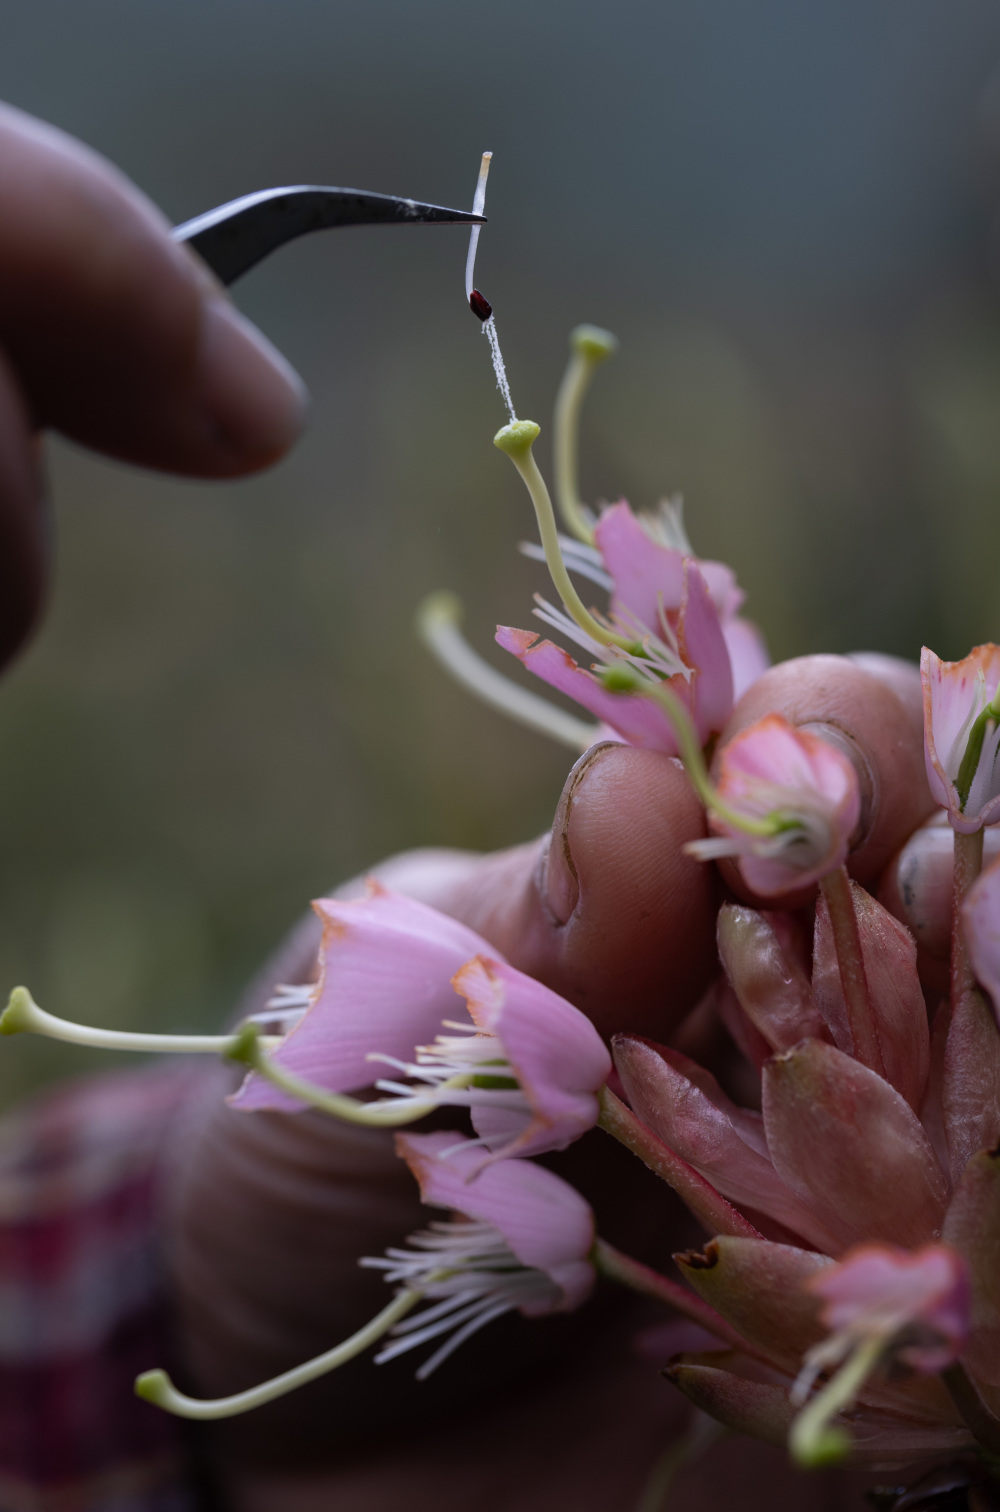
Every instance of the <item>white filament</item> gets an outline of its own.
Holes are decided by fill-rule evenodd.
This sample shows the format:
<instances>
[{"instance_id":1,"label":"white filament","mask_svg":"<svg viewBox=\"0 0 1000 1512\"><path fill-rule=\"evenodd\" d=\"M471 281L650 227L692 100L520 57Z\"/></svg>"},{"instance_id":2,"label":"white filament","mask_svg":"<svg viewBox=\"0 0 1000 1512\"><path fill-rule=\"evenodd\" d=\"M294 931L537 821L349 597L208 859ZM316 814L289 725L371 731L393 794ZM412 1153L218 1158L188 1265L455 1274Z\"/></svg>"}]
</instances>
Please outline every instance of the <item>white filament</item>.
<instances>
[{"instance_id":1,"label":"white filament","mask_svg":"<svg viewBox=\"0 0 1000 1512\"><path fill-rule=\"evenodd\" d=\"M483 153L471 212L475 215L481 215L485 204L486 186L492 154L488 151ZM476 223L471 229L465 276L466 298L471 299L474 287L474 271L476 255L481 227Z\"/></svg>"}]
</instances>

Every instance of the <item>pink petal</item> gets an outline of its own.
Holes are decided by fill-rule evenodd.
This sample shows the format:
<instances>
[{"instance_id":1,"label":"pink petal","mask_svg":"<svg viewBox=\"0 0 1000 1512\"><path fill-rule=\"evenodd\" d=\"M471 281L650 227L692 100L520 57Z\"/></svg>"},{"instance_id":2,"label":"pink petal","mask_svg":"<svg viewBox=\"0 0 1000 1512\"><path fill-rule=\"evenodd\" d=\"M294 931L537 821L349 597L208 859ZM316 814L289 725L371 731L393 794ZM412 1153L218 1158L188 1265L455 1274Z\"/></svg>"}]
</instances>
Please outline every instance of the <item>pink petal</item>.
<instances>
[{"instance_id":1,"label":"pink petal","mask_svg":"<svg viewBox=\"0 0 1000 1512\"><path fill-rule=\"evenodd\" d=\"M544 1271L564 1293L558 1310L572 1310L584 1301L592 1289L595 1275L588 1257L595 1241L594 1215L582 1195L556 1174L528 1160L506 1160L482 1169L481 1148L469 1142L465 1147L452 1131L425 1135L397 1134L396 1151L405 1160L419 1183L422 1202L490 1223L503 1235L511 1249L523 1265Z\"/></svg>"},{"instance_id":2,"label":"pink petal","mask_svg":"<svg viewBox=\"0 0 1000 1512\"><path fill-rule=\"evenodd\" d=\"M603 510L595 529L595 541L607 570L615 583L611 607L613 614L624 610L627 619L633 619L655 633L659 633L661 603L665 612L676 611L680 606L683 593L683 558L681 552L657 544L644 529L625 501Z\"/></svg>"},{"instance_id":3,"label":"pink petal","mask_svg":"<svg viewBox=\"0 0 1000 1512\"><path fill-rule=\"evenodd\" d=\"M922 1244L940 1234L948 1186L922 1126L902 1096L879 1076L827 1043L810 1040L768 1062L764 1069L764 1117L771 1157L778 1173L802 1200L810 1203L840 1240L833 1253L866 1238L879 1238L909 1246Z\"/></svg>"},{"instance_id":4,"label":"pink petal","mask_svg":"<svg viewBox=\"0 0 1000 1512\"><path fill-rule=\"evenodd\" d=\"M332 1092L346 1092L370 1086L393 1069L367 1057L374 1051L410 1062L417 1045L432 1042L446 1018L463 1019L464 1010L450 980L464 962L490 947L477 933L422 903L391 893L372 881L364 898L348 902L325 899L313 904L323 926L320 960L321 974L312 1007L273 1054L280 1065ZM232 1101L238 1108L301 1111L303 1105L256 1075L250 1075Z\"/></svg>"},{"instance_id":5,"label":"pink petal","mask_svg":"<svg viewBox=\"0 0 1000 1512\"><path fill-rule=\"evenodd\" d=\"M991 997L995 1010L1000 1011L1000 861L996 861L982 873L967 894L963 909L963 922L969 953L976 977Z\"/></svg>"},{"instance_id":6,"label":"pink petal","mask_svg":"<svg viewBox=\"0 0 1000 1512\"><path fill-rule=\"evenodd\" d=\"M809 1291L823 1300L822 1323L833 1333L847 1332L858 1338L881 1332L887 1337L917 1324L934 1336L934 1340L906 1346L899 1357L916 1370L934 1374L955 1361L965 1346L970 1326L970 1285L967 1265L955 1249L943 1244L929 1244L914 1252L875 1242L852 1249L840 1262L806 1281Z\"/></svg>"},{"instance_id":7,"label":"pink petal","mask_svg":"<svg viewBox=\"0 0 1000 1512\"><path fill-rule=\"evenodd\" d=\"M1000 1140L1000 1040L993 1014L978 992L967 992L953 1009L945 1048L941 1091L942 1115L947 1143L952 1181L957 1184L970 1158L979 1151L993 1148Z\"/></svg>"},{"instance_id":8,"label":"pink petal","mask_svg":"<svg viewBox=\"0 0 1000 1512\"><path fill-rule=\"evenodd\" d=\"M732 1105L707 1071L699 1071L699 1085L680 1069L686 1058L634 1036L617 1036L613 1043L615 1063L635 1114L661 1139L733 1203L756 1210L824 1249L833 1246L835 1238L808 1203L800 1200L778 1176L767 1154L761 1152L759 1131L751 1129L746 1115Z\"/></svg>"},{"instance_id":9,"label":"pink petal","mask_svg":"<svg viewBox=\"0 0 1000 1512\"><path fill-rule=\"evenodd\" d=\"M718 915L717 934L720 959L743 1010L773 1052L789 1049L803 1038L826 1038L826 1028L814 1003L810 983L798 963L783 951L774 927L763 914L742 905L724 904Z\"/></svg>"},{"instance_id":10,"label":"pink petal","mask_svg":"<svg viewBox=\"0 0 1000 1512\"><path fill-rule=\"evenodd\" d=\"M851 885L865 968L887 1080L918 1110L925 1092L929 1069L930 1043L926 1006L916 966L916 945L908 930L857 883ZM817 903L814 945L813 990L816 1003L837 1047L849 1055L854 1052L828 910L822 896Z\"/></svg>"},{"instance_id":11,"label":"pink petal","mask_svg":"<svg viewBox=\"0 0 1000 1512\"><path fill-rule=\"evenodd\" d=\"M1000 648L990 643L975 648L959 662L944 662L925 646L920 653L924 708L925 763L932 795L937 803L947 810L953 827L961 833L971 833L1000 818L1000 795L987 803L977 812L962 813L951 773L957 774L960 757L956 759L955 744L975 704L978 674L983 672L987 697L992 697L1000 680Z\"/></svg>"},{"instance_id":12,"label":"pink petal","mask_svg":"<svg viewBox=\"0 0 1000 1512\"><path fill-rule=\"evenodd\" d=\"M738 702L743 695L772 664L763 636L755 624L744 618L727 618L723 616L722 629L729 654L732 673L734 702ZM709 564L702 562L700 566L704 575ZM711 581L708 588L712 592Z\"/></svg>"},{"instance_id":13,"label":"pink petal","mask_svg":"<svg viewBox=\"0 0 1000 1512\"><path fill-rule=\"evenodd\" d=\"M733 708L733 680L729 654L719 618L696 562L689 558L684 560L684 594L677 620L676 631L681 656L686 666L695 668L691 705L695 726L703 743L713 734L721 733Z\"/></svg>"},{"instance_id":14,"label":"pink petal","mask_svg":"<svg viewBox=\"0 0 1000 1512\"><path fill-rule=\"evenodd\" d=\"M497 1154L527 1156L567 1147L596 1123L599 1111L597 1093L611 1071L611 1056L589 1018L544 985L503 963L480 956L462 966L452 981L456 991L466 998L470 1016L479 1029L497 1035L533 1112L531 1124ZM473 1124L482 1135L478 1109L473 1109Z\"/></svg>"},{"instance_id":15,"label":"pink petal","mask_svg":"<svg viewBox=\"0 0 1000 1512\"><path fill-rule=\"evenodd\" d=\"M972 1290L971 1333L965 1358L970 1370L981 1380L995 1386L1000 1385L1000 1289L996 1283L1000 1274L1000 1151L983 1151L972 1157L955 1192L945 1221L943 1239L960 1253L968 1264Z\"/></svg>"},{"instance_id":16,"label":"pink petal","mask_svg":"<svg viewBox=\"0 0 1000 1512\"><path fill-rule=\"evenodd\" d=\"M626 743L675 755L678 747L670 720L657 704L645 697L608 692L593 674L581 668L568 653L551 641L539 639L537 634L500 625L495 637L498 644L518 657L525 667L553 687L566 694L616 731Z\"/></svg>"}]
</instances>

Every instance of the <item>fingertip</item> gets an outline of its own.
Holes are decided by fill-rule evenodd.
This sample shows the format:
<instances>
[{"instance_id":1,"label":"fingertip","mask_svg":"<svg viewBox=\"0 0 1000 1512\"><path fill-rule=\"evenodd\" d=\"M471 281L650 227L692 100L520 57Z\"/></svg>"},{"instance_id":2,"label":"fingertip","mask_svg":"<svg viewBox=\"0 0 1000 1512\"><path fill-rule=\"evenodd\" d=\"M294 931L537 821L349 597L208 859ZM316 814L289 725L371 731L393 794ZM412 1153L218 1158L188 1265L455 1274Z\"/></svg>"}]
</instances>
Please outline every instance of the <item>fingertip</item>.
<instances>
[{"instance_id":1,"label":"fingertip","mask_svg":"<svg viewBox=\"0 0 1000 1512\"><path fill-rule=\"evenodd\" d=\"M201 405L218 457L217 468L239 473L267 466L285 454L302 432L308 408L308 393L301 378L273 344L222 295L209 293L202 305L196 374L193 389L194 402Z\"/></svg>"}]
</instances>

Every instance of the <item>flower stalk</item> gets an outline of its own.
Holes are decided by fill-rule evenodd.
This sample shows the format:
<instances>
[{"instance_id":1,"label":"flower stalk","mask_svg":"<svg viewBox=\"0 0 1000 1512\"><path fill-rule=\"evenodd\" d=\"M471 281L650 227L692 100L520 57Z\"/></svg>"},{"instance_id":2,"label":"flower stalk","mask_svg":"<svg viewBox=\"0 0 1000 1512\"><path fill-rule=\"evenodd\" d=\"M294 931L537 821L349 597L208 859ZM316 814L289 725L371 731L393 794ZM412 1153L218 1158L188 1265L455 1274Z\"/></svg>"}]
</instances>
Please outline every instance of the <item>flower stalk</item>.
<instances>
[{"instance_id":1,"label":"flower stalk","mask_svg":"<svg viewBox=\"0 0 1000 1512\"><path fill-rule=\"evenodd\" d=\"M820 886L828 909L839 971L853 1043L855 1058L884 1078L885 1067L866 975L857 918L846 866L840 866L821 879Z\"/></svg>"},{"instance_id":2,"label":"flower stalk","mask_svg":"<svg viewBox=\"0 0 1000 1512\"><path fill-rule=\"evenodd\" d=\"M19 986L12 991L7 1007L0 1016L0 1035L27 1033L89 1048L145 1053L193 1053L226 1054L238 1045L245 1030L232 1034L212 1036L148 1033L103 1029L63 1019L42 1010L34 1001L28 989ZM260 1039L261 1047L275 1045L280 1042L276 1037Z\"/></svg>"},{"instance_id":3,"label":"flower stalk","mask_svg":"<svg viewBox=\"0 0 1000 1512\"><path fill-rule=\"evenodd\" d=\"M955 831L953 841L954 849L950 971L951 1004L954 1009L969 991L975 988L975 977L969 957L963 918L963 906L966 895L981 872L983 862L984 832L981 828L970 834Z\"/></svg>"},{"instance_id":4,"label":"flower stalk","mask_svg":"<svg viewBox=\"0 0 1000 1512\"><path fill-rule=\"evenodd\" d=\"M600 1112L597 1125L620 1142L677 1193L710 1233L759 1238L758 1230L690 1165L659 1139L606 1085L599 1094Z\"/></svg>"},{"instance_id":5,"label":"flower stalk","mask_svg":"<svg viewBox=\"0 0 1000 1512\"><path fill-rule=\"evenodd\" d=\"M877 1365L886 1347L885 1339L877 1336L863 1339L842 1366L810 1401L795 1421L789 1434L789 1449L794 1460L804 1468L821 1468L839 1463L850 1453L851 1439L843 1430L830 1426L831 1417L853 1404L858 1392Z\"/></svg>"},{"instance_id":6,"label":"flower stalk","mask_svg":"<svg viewBox=\"0 0 1000 1512\"><path fill-rule=\"evenodd\" d=\"M553 461L556 498L564 521L571 534L588 545L594 545L594 528L580 499L578 473L578 449L579 419L583 400L596 368L617 350L617 340L611 333L590 325L580 325L570 334L571 356L557 394L554 418L554 442Z\"/></svg>"},{"instance_id":7,"label":"flower stalk","mask_svg":"<svg viewBox=\"0 0 1000 1512\"><path fill-rule=\"evenodd\" d=\"M349 1362L379 1340L414 1308L424 1295L422 1290L402 1289L375 1318L338 1346L253 1388L225 1397L214 1399L197 1399L180 1392L173 1384L167 1372L157 1369L140 1374L135 1383L136 1395L173 1415L197 1421L210 1421L238 1416L288 1394Z\"/></svg>"}]
</instances>

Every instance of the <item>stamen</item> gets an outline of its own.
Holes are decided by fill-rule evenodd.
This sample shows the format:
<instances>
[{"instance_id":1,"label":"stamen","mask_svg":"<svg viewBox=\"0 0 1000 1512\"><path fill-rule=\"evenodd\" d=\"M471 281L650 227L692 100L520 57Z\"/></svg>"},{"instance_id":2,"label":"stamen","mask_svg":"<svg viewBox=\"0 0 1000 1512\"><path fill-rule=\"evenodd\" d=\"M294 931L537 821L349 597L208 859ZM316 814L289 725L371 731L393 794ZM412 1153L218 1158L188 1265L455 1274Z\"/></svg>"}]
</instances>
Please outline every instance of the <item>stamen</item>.
<instances>
[{"instance_id":1,"label":"stamen","mask_svg":"<svg viewBox=\"0 0 1000 1512\"><path fill-rule=\"evenodd\" d=\"M8 1005L0 1017L0 1035L31 1033L68 1043L99 1049L140 1052L168 1053L225 1053L238 1042L241 1033L212 1036L131 1032L95 1028L59 1018L43 1010L34 1002L28 989L19 986L12 991ZM264 1039L263 1044L270 1046L280 1044L280 1037Z\"/></svg>"},{"instance_id":2,"label":"stamen","mask_svg":"<svg viewBox=\"0 0 1000 1512\"><path fill-rule=\"evenodd\" d=\"M614 588L614 580L603 566L603 560L598 550L574 538L560 534L558 540L568 570L593 582L610 593ZM534 542L519 542L518 549L522 555L536 561L545 563L545 554L540 545Z\"/></svg>"},{"instance_id":3,"label":"stamen","mask_svg":"<svg viewBox=\"0 0 1000 1512\"><path fill-rule=\"evenodd\" d=\"M556 497L564 520L571 533L585 543L592 544L594 539L593 516L579 499L578 465L578 444L579 418L584 396L596 368L617 349L618 341L611 333L594 326L580 325L570 334L571 356L557 395L554 420L554 472Z\"/></svg>"},{"instance_id":4,"label":"stamen","mask_svg":"<svg viewBox=\"0 0 1000 1512\"><path fill-rule=\"evenodd\" d=\"M311 1360L249 1390L219 1399L197 1399L178 1392L165 1371L153 1370L140 1375L135 1382L135 1391L139 1397L177 1416L204 1421L236 1416L281 1397L347 1363L381 1338L421 1300L423 1291L405 1288L368 1324L343 1343Z\"/></svg>"},{"instance_id":5,"label":"stamen","mask_svg":"<svg viewBox=\"0 0 1000 1512\"><path fill-rule=\"evenodd\" d=\"M513 422L499 431L494 438L494 445L509 455L527 488L534 507L542 545L552 581L566 608L580 627L602 645L615 645L630 651L635 650L635 642L604 627L584 606L569 576L559 545L559 535L549 492L532 454L532 444L540 433L540 427L534 422L521 420Z\"/></svg>"},{"instance_id":6,"label":"stamen","mask_svg":"<svg viewBox=\"0 0 1000 1512\"><path fill-rule=\"evenodd\" d=\"M419 608L417 616L418 631L426 646L460 684L489 705L529 728L548 736L578 752L588 750L598 737L599 727L579 719L516 684L495 669L470 646L461 633L462 608L459 599L448 591L430 595Z\"/></svg>"},{"instance_id":7,"label":"stamen","mask_svg":"<svg viewBox=\"0 0 1000 1512\"><path fill-rule=\"evenodd\" d=\"M482 320L486 320L492 312L488 302L474 287L474 274L476 255L481 227L477 224L471 228L465 275L465 286L466 296L474 313ZM485 204L486 186L493 152L487 151L482 156L472 208L473 215L481 215ZM473 302L474 294L478 297L486 307L486 313L482 315Z\"/></svg>"}]
</instances>

